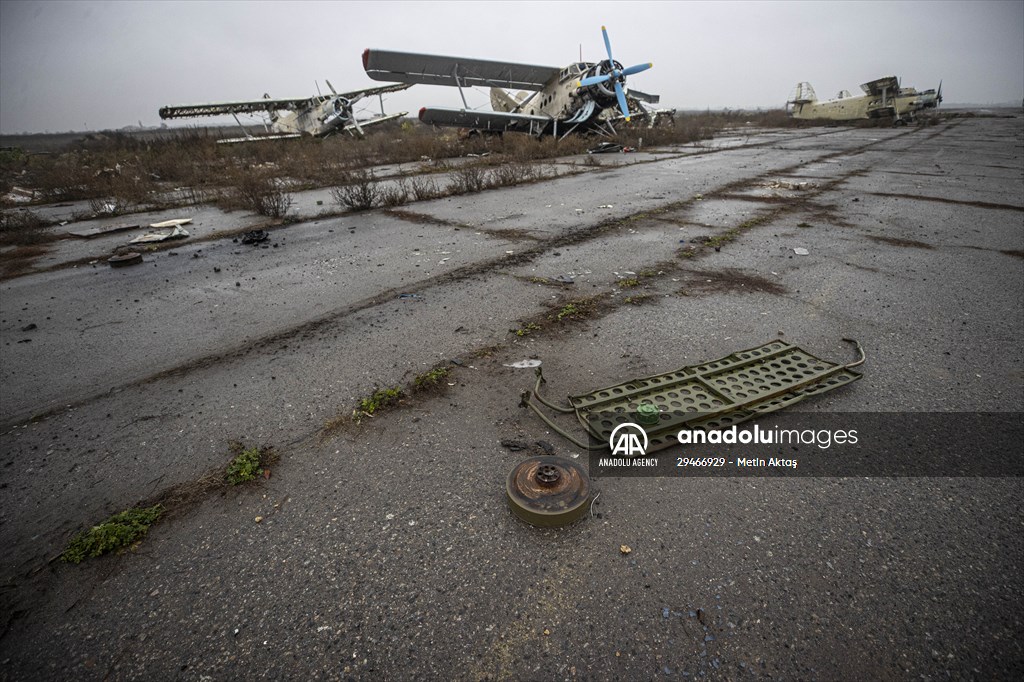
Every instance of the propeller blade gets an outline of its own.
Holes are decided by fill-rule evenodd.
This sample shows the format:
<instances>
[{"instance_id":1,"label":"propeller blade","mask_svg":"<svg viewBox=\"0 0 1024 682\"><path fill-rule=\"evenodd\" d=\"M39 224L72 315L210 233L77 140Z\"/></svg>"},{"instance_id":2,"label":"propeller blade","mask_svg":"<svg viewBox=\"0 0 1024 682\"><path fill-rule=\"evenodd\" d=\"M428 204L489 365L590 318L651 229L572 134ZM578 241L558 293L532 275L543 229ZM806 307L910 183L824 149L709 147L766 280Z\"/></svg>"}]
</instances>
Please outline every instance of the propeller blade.
<instances>
[{"instance_id":1,"label":"propeller blade","mask_svg":"<svg viewBox=\"0 0 1024 682\"><path fill-rule=\"evenodd\" d=\"M652 67L654 63L645 63L626 68L620 73L624 76L627 76L635 74L646 70Z\"/></svg>"},{"instance_id":2,"label":"propeller blade","mask_svg":"<svg viewBox=\"0 0 1024 682\"><path fill-rule=\"evenodd\" d=\"M619 81L615 81L615 92L621 110L627 123L631 118L625 94L621 84Z\"/></svg>"},{"instance_id":3,"label":"propeller blade","mask_svg":"<svg viewBox=\"0 0 1024 682\"><path fill-rule=\"evenodd\" d=\"M577 87L585 87L599 83L605 82L611 78L613 74L604 74L604 75L589 77L581 80L577 82Z\"/></svg>"},{"instance_id":4,"label":"propeller blade","mask_svg":"<svg viewBox=\"0 0 1024 682\"><path fill-rule=\"evenodd\" d=\"M602 32L605 45L609 61L614 64L614 60L611 47L609 38L605 26L602 26Z\"/></svg>"},{"instance_id":5,"label":"propeller blade","mask_svg":"<svg viewBox=\"0 0 1024 682\"><path fill-rule=\"evenodd\" d=\"M937 90L936 99L937 103L942 101L942 81L940 78L940 83Z\"/></svg>"},{"instance_id":6,"label":"propeller blade","mask_svg":"<svg viewBox=\"0 0 1024 682\"><path fill-rule=\"evenodd\" d=\"M330 81L325 79L325 81L328 87L332 93L333 95L337 96L337 93L335 89L330 82Z\"/></svg>"}]
</instances>

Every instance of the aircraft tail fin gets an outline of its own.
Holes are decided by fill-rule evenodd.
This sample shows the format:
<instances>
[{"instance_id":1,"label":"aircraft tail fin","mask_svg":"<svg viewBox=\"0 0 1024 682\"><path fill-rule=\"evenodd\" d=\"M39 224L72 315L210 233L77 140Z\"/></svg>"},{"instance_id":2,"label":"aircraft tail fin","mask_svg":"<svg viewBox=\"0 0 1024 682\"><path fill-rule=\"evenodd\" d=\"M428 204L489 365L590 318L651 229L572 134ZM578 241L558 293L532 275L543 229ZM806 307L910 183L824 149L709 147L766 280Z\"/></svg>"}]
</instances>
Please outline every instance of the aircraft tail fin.
<instances>
[{"instance_id":1,"label":"aircraft tail fin","mask_svg":"<svg viewBox=\"0 0 1024 682\"><path fill-rule=\"evenodd\" d=\"M494 111L508 113L513 111L518 107L520 102L511 96L503 89L494 87L490 89L491 106Z\"/></svg>"},{"instance_id":2,"label":"aircraft tail fin","mask_svg":"<svg viewBox=\"0 0 1024 682\"><path fill-rule=\"evenodd\" d=\"M809 82L801 82L796 85L792 94L787 104L802 104L816 102L817 100L816 94L813 88Z\"/></svg>"}]
</instances>

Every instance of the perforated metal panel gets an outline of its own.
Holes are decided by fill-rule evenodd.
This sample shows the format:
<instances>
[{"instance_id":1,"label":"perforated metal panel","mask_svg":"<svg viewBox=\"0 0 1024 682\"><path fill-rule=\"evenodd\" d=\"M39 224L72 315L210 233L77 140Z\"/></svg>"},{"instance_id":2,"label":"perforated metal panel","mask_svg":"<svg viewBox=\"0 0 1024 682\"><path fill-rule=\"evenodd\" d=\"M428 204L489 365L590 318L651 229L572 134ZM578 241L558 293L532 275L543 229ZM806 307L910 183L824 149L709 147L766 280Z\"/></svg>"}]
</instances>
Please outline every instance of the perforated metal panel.
<instances>
[{"instance_id":1,"label":"perforated metal panel","mask_svg":"<svg viewBox=\"0 0 1024 682\"><path fill-rule=\"evenodd\" d=\"M624 383L568 398L579 420L598 443L607 443L613 429L621 423L630 422L638 423L637 408L646 402L659 408L658 423L644 426L650 440L648 453L677 443L676 434L682 428L711 430L740 423L759 415L768 413L859 379L862 375L845 366L824 361L785 341L776 340L759 347L734 353L714 361Z\"/></svg>"}]
</instances>

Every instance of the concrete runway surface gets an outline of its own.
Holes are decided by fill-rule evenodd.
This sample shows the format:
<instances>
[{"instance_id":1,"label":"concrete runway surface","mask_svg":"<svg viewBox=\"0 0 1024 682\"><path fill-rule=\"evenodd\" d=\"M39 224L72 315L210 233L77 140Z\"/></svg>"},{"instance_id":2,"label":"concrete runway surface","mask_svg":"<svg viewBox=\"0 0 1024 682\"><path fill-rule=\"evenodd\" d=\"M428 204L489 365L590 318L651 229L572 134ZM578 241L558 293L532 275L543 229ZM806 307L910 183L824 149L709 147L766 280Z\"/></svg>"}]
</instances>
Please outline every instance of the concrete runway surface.
<instances>
[{"instance_id":1,"label":"concrete runway surface","mask_svg":"<svg viewBox=\"0 0 1024 682\"><path fill-rule=\"evenodd\" d=\"M863 380L800 404L821 412L1022 411L1024 402L1024 117L955 118L926 128L762 130L710 144L553 165L576 170L546 181L361 213L317 217L312 193L297 202L310 209L300 222L272 229L265 249L231 241L257 217L205 208L186 210L197 236L124 269L91 262L126 237L57 241L42 268L0 282L0 433L0 568L5 629L0 644L2 679L696 679L1020 679L1024 674L1022 649L1023 487L1019 478L600 478L594 512L571 527L541 531L519 522L505 506L505 476L526 453L502 448L500 440L547 441L563 457L586 456L517 404L534 372L505 366L526 357L543 360L549 396L564 396L712 359L780 337L834 362L853 359L842 337L858 338L867 354ZM71 565L54 560L74 533L116 512L224 467L232 441L271 446L281 455L269 480L208 495L156 525L135 550ZM354 425L344 418L374 389L393 385L410 394L399 406ZM413 378L444 362L453 368L439 391L416 394ZM559 309L589 301L588 316L557 321ZM728 236L717 251L693 239Z\"/></svg>"}]
</instances>

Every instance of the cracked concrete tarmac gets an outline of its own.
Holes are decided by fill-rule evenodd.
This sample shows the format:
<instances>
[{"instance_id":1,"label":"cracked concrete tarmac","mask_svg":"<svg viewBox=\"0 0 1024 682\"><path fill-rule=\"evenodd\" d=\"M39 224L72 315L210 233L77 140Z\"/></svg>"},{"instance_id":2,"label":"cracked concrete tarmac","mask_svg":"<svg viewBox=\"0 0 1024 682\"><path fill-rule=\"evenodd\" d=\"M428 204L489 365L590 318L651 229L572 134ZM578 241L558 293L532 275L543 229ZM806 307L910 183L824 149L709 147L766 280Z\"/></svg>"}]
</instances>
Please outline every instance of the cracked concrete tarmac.
<instances>
[{"instance_id":1,"label":"cracked concrete tarmac","mask_svg":"<svg viewBox=\"0 0 1024 682\"><path fill-rule=\"evenodd\" d=\"M143 267L118 270L84 267L27 275L0 282L0 342L3 353L0 531L5 629L0 644L0 675L9 680L37 677L194 679L243 677L457 679L666 678L904 679L909 677L1014 678L1022 674L1020 479L627 479L601 478L595 515L566 530L537 530L519 523L504 506L504 477L521 457L498 446L502 438L550 441L561 456L583 455L516 404L534 375L503 365L527 357L543 358L551 395L566 395L721 356L780 335L830 360L848 357L841 337L859 338L869 356L860 382L807 403L818 411L1021 411L1024 315L1024 117L963 119L916 130L759 131L732 144L648 157L641 163L404 207L431 219L416 222L380 211L304 221L272 232L279 248L242 247L227 237L156 253ZM274 445L282 457L269 482L216 495L154 527L138 549L73 566L51 561L77 529L225 464L230 440ZM411 397L392 411L325 435L323 427L378 387L409 384L413 377L452 358L459 361L442 392ZM597 316L560 325L548 316L567 301L601 295ZM732 233L732 241L679 258L695 237ZM772 196L765 183L795 177L816 187ZM760 289L714 284L723 273L774 284ZM576 283L557 287L530 279L572 273ZM522 338L511 332L530 318L542 328ZM617 286L623 272L641 273L638 288Z\"/></svg>"}]
</instances>

